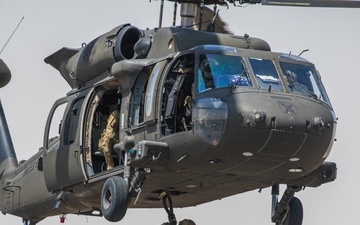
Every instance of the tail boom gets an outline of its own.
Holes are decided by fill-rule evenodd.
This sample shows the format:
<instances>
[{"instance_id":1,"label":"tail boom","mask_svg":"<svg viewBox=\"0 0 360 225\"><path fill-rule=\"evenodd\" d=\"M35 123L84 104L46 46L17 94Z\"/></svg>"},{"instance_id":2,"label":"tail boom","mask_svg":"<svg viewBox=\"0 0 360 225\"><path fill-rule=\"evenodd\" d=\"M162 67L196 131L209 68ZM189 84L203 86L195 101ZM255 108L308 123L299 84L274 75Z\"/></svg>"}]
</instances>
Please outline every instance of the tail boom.
<instances>
[{"instance_id":1,"label":"tail boom","mask_svg":"<svg viewBox=\"0 0 360 225\"><path fill-rule=\"evenodd\" d=\"M18 163L17 159L13 145L8 127L5 116L1 101L0 102L0 181L4 173L8 172L17 167L18 167Z\"/></svg>"}]
</instances>

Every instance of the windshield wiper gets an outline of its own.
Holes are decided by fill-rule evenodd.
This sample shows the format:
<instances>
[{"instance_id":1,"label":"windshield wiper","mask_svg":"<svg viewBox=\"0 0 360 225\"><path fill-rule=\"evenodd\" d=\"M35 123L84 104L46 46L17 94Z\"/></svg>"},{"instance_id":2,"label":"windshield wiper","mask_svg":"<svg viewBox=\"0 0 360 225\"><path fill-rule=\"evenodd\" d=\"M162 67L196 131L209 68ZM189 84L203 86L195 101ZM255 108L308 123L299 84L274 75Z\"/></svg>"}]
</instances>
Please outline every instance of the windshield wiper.
<instances>
[{"instance_id":1,"label":"windshield wiper","mask_svg":"<svg viewBox=\"0 0 360 225\"><path fill-rule=\"evenodd\" d=\"M289 87L298 91L303 94L308 95L310 97L314 98L316 101L318 98L318 96L307 88L305 85L300 83L301 82L295 81L290 82L293 84L290 85L289 83Z\"/></svg>"},{"instance_id":2,"label":"windshield wiper","mask_svg":"<svg viewBox=\"0 0 360 225\"><path fill-rule=\"evenodd\" d=\"M242 69L243 70L240 75L239 75L235 78L229 82L229 86L231 89L235 89L240 86L250 86L248 85L252 83L251 82L250 77L247 69L243 61L241 61Z\"/></svg>"}]
</instances>

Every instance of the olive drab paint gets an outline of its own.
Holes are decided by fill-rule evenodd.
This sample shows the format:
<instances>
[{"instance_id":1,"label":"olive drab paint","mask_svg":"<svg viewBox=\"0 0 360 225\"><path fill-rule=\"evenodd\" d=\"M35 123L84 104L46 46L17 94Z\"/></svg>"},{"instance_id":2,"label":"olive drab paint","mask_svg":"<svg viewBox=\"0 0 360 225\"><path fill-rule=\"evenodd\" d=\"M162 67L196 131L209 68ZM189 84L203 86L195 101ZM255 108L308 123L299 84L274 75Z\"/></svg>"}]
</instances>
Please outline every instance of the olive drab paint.
<instances>
[{"instance_id":1,"label":"olive drab paint","mask_svg":"<svg viewBox=\"0 0 360 225\"><path fill-rule=\"evenodd\" d=\"M208 21L200 30L194 29L195 20L213 16L211 9L201 10L198 3L223 5L225 1L212 0L198 1L172 1L181 4L182 25L142 30L128 23L120 25L78 49L64 47L47 57L44 61L59 71L72 90L55 102L47 119L42 148L29 159L18 164L3 110L0 102L0 211L23 218L25 224L35 224L49 216L59 215L62 219L67 214L91 215L97 212L109 221L115 222L121 220L129 207L144 208L165 208L169 218L169 224L177 224L173 208L193 206L256 189L272 187L272 222L298 225L302 225L302 209L300 201L292 196L305 187L318 187L336 179L336 163L325 161L334 142L337 123L335 114L324 86L314 64L301 57L272 51L268 43L264 40L247 35L241 36L229 33L220 18ZM5 86L12 77L4 62L0 61L0 87ZM287 185L282 200L278 201L280 183ZM183 220L182 224L193 224L192 220ZM220 21L220 28L215 29L215 21Z\"/></svg>"}]
</instances>

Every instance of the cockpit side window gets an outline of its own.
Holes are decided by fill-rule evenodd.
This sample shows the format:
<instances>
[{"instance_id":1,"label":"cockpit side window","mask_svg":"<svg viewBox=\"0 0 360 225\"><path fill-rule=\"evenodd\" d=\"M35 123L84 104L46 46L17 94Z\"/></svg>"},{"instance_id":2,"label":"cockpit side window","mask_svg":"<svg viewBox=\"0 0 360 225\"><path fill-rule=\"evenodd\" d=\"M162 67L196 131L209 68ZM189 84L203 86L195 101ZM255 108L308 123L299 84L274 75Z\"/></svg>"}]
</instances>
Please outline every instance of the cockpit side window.
<instances>
[{"instance_id":1,"label":"cockpit side window","mask_svg":"<svg viewBox=\"0 0 360 225\"><path fill-rule=\"evenodd\" d=\"M197 92L200 93L212 89L216 88L229 87L229 85L233 85L249 87L253 85L248 75L248 72L243 61L242 57L238 56L218 54L212 54L208 53L206 54L201 54L199 58L200 59L199 63L197 88Z\"/></svg>"},{"instance_id":2,"label":"cockpit side window","mask_svg":"<svg viewBox=\"0 0 360 225\"><path fill-rule=\"evenodd\" d=\"M272 60L256 58L249 58L250 63L257 82L259 88L264 89L270 90L283 91L283 87L279 78L279 76L274 64Z\"/></svg>"},{"instance_id":3,"label":"cockpit side window","mask_svg":"<svg viewBox=\"0 0 360 225\"><path fill-rule=\"evenodd\" d=\"M168 62L164 60L157 63L152 68L148 83L146 88L145 95L145 117L144 122L149 123L155 122L157 119L158 115L156 115L157 110L156 110L158 105L157 102L157 94L159 89L161 90L159 87L160 78L161 78L162 71L167 63Z\"/></svg>"},{"instance_id":4,"label":"cockpit side window","mask_svg":"<svg viewBox=\"0 0 360 225\"><path fill-rule=\"evenodd\" d=\"M149 76L149 70L144 70L148 72L146 72L142 71L139 75L136 82L135 83L132 94L132 107L131 124L133 125L137 125L143 122L144 120L144 114L145 96L146 86L148 82Z\"/></svg>"}]
</instances>

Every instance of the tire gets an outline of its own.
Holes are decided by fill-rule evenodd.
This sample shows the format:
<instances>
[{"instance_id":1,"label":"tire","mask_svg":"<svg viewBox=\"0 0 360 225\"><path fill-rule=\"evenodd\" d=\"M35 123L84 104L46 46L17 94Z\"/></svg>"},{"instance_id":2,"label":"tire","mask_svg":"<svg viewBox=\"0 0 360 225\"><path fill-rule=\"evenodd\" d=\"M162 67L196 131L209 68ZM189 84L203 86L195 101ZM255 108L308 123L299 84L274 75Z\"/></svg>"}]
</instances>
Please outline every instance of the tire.
<instances>
[{"instance_id":1,"label":"tire","mask_svg":"<svg viewBox=\"0 0 360 225\"><path fill-rule=\"evenodd\" d=\"M301 201L297 198L295 197L294 196L290 202L288 211L285 220L282 224L285 225L302 225L303 217L303 209Z\"/></svg>"},{"instance_id":2,"label":"tire","mask_svg":"<svg viewBox=\"0 0 360 225\"><path fill-rule=\"evenodd\" d=\"M101 211L104 216L108 221L113 222L117 222L121 220L125 216L128 206L128 186L123 178L116 176L114 176L107 179L104 184L102 189L101 198Z\"/></svg>"}]
</instances>

